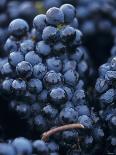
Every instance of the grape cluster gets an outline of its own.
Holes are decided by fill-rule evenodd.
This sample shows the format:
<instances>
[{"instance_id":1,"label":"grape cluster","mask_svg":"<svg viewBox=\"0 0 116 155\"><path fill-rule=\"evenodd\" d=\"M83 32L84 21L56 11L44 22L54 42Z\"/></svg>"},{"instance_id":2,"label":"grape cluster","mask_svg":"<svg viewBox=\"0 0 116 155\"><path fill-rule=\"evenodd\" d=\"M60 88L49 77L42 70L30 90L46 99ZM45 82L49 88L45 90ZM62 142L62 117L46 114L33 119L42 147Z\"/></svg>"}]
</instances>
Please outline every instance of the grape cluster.
<instances>
[{"instance_id":1,"label":"grape cluster","mask_svg":"<svg viewBox=\"0 0 116 155\"><path fill-rule=\"evenodd\" d=\"M43 155L59 155L58 150L59 150L59 146L53 141L51 141L47 143L43 142L45 141L39 140L32 140L34 141L28 140L29 139L22 137L18 137L20 138L17 138L13 140L10 140L12 139L6 141L6 142L0 144L0 154L3 155L15 155L19 154L23 155L27 154L26 155L36 154Z\"/></svg>"},{"instance_id":2,"label":"grape cluster","mask_svg":"<svg viewBox=\"0 0 116 155\"><path fill-rule=\"evenodd\" d=\"M1 88L2 96L7 99L9 109L11 113L14 112L16 116L21 120L27 124L26 132L31 136L35 138L38 136L40 139L42 133L54 127L62 126L68 124L81 123L87 130L87 135L80 131L78 132L74 128L73 131L63 131L60 136L54 135L52 137L55 142L60 146L60 153L65 154L70 153L73 148L79 151L79 147L84 147L85 143L87 148L83 150L88 153L92 147L96 147L97 140L93 136L98 127L101 132L101 136L97 135L98 141L102 141L104 135L99 123L99 120L93 109L90 108L86 98L86 94L84 90L88 84L86 79L91 77L93 70L90 63L88 54L85 48L81 44L81 40L82 34L80 30L75 27L78 27L72 24L75 19L76 15L76 10L72 5L68 4L64 4L59 8L54 7L49 9L45 14L41 14L36 16L33 21L33 28L30 34L29 31L29 27L26 21L20 19L16 19L12 21L9 25L9 30L10 36L7 40L5 45L5 49L10 53L7 60L1 67ZM77 141L81 135L82 140L79 142ZM67 11L70 11L70 16L67 15ZM96 148L94 152L99 151L99 146L96 150ZM94 128L95 122L99 124ZM66 148L63 153L61 148Z\"/></svg>"},{"instance_id":3,"label":"grape cluster","mask_svg":"<svg viewBox=\"0 0 116 155\"><path fill-rule=\"evenodd\" d=\"M91 55L91 56L95 58L94 61L95 67L106 62L108 57L110 56L110 52L112 45L113 47L113 42L115 34L115 27L116 23L115 22L116 14L115 10L116 4L115 0L110 0L112 1L106 0L98 0L94 1L90 0L84 1L86 0L81 0L83 1L79 1L79 5L77 7L77 16L79 20L80 26L81 31L83 32L85 36L84 39L84 43L89 50ZM98 61L99 59L99 63ZM101 7L102 6L104 7Z\"/></svg>"},{"instance_id":4,"label":"grape cluster","mask_svg":"<svg viewBox=\"0 0 116 155\"><path fill-rule=\"evenodd\" d=\"M96 108L98 108L99 114L103 123L104 130L106 130L107 140L108 141L107 144L108 145L107 147L111 148L113 152L113 148L115 153L116 137L116 131L115 133L116 127L116 104L115 106L116 100L115 94L116 90L116 83L115 85L116 77L115 75L116 71L116 58L115 56L112 58L106 63L100 66L99 71L99 77L96 82L95 88L96 100ZM108 148L107 149L108 151Z\"/></svg>"}]
</instances>

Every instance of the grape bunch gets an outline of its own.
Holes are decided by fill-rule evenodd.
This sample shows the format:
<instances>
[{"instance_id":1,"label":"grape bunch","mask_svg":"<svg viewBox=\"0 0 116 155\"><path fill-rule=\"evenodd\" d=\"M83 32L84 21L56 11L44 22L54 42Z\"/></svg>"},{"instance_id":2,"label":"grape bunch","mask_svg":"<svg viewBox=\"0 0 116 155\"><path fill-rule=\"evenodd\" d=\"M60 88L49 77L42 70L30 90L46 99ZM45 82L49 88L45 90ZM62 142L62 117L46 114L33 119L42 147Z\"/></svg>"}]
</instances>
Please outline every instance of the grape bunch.
<instances>
[{"instance_id":1,"label":"grape bunch","mask_svg":"<svg viewBox=\"0 0 116 155\"><path fill-rule=\"evenodd\" d=\"M82 45L82 34L80 30L75 27L78 27L72 24L76 16L76 10L71 4L65 4L58 8L54 7L49 9L45 14L41 14L36 16L33 21L33 28L31 32L29 32L29 27L26 21L19 19L13 20L9 25L9 31L10 35L5 44L5 48L9 53L8 58L1 68L1 92L7 103L10 111L15 113L15 115L27 125L26 133L23 134L32 136L35 140L36 137L41 138L42 133L54 127L58 128L60 126L79 123L83 125L87 130L87 135L80 131L78 132L74 129L71 131L63 131L60 136L52 135L52 139L60 146L60 153L65 154L70 153L73 147L77 151L86 144L85 152L89 152L90 148L94 147L93 151L100 151L98 146L96 150L96 145L99 140L102 144L102 139L104 136L103 132L99 123L99 119L95 113L93 108L90 107L87 99L85 90L88 84L86 81L92 76L93 71L87 51ZM101 132L101 135L96 135L98 141L93 137L95 133L94 130L97 130L97 126ZM78 141L80 136L82 140L79 143ZM69 17L66 12L71 12ZM63 153L61 148L66 148ZM95 122L98 124L96 127Z\"/></svg>"},{"instance_id":2,"label":"grape bunch","mask_svg":"<svg viewBox=\"0 0 116 155\"><path fill-rule=\"evenodd\" d=\"M116 89L116 85L115 83L116 79L115 75L116 71L116 58L115 56L112 58L106 63L100 66L99 71L99 76L96 82L95 88L96 100L96 108L98 108L99 114L103 123L104 130L106 130L107 140L107 152L108 148L112 148L110 149L115 152L116 138L116 131L115 133L116 127L116 104L115 106L116 100L115 93Z\"/></svg>"},{"instance_id":3,"label":"grape bunch","mask_svg":"<svg viewBox=\"0 0 116 155\"><path fill-rule=\"evenodd\" d=\"M114 0L98 0L94 1L90 0L81 0L83 1L79 1L79 5L77 5L77 18L79 19L80 27L81 31L82 31L85 37L83 38L84 42L84 45L89 49L91 57L95 58L94 59L94 61L95 67L99 67L101 64L105 63L110 55L110 51L113 45L115 34L115 28L116 22L115 24L116 13L115 9L116 5L116 1ZM104 7L101 7L102 6Z\"/></svg>"},{"instance_id":4,"label":"grape bunch","mask_svg":"<svg viewBox=\"0 0 116 155\"><path fill-rule=\"evenodd\" d=\"M53 141L52 141L48 143L46 143L42 140L32 140L34 141L28 140L29 139L22 137L18 137L20 138L17 138L13 140L10 140L12 139L6 141L6 142L0 144L0 154L7 155L15 155L19 154L23 155L25 154L29 155L33 154L46 155L59 155L58 150L59 150L59 146Z\"/></svg>"}]
</instances>

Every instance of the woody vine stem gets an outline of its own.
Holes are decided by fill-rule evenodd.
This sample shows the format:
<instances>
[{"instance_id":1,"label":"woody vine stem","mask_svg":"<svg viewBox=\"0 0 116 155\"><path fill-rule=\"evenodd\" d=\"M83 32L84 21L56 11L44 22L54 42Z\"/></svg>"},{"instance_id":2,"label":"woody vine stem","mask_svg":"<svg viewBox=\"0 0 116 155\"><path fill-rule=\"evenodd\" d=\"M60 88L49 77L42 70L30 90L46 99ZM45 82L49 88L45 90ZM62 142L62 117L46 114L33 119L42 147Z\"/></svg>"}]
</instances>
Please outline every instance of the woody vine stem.
<instances>
[{"instance_id":1,"label":"woody vine stem","mask_svg":"<svg viewBox=\"0 0 116 155\"><path fill-rule=\"evenodd\" d=\"M46 132L45 131L42 135L42 140L46 141L50 138L49 137L59 132L71 129L80 129L85 127L83 125L78 123L73 123L75 124L69 124L58 127L54 128L51 129Z\"/></svg>"}]
</instances>

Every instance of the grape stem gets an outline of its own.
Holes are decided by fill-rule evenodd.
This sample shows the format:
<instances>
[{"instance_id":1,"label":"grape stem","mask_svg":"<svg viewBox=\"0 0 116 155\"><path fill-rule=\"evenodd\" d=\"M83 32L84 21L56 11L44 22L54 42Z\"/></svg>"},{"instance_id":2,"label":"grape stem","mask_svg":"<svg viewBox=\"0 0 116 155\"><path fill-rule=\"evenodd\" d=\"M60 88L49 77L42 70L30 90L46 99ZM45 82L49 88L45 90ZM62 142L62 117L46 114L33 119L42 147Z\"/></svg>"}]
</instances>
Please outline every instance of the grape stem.
<instances>
[{"instance_id":1,"label":"grape stem","mask_svg":"<svg viewBox=\"0 0 116 155\"><path fill-rule=\"evenodd\" d=\"M83 125L78 123L73 123L75 124L69 124L61 126L54 128L51 129L46 132L45 131L42 135L42 140L47 141L51 135L53 135L59 132L71 129L75 129L84 128L84 126Z\"/></svg>"}]
</instances>

